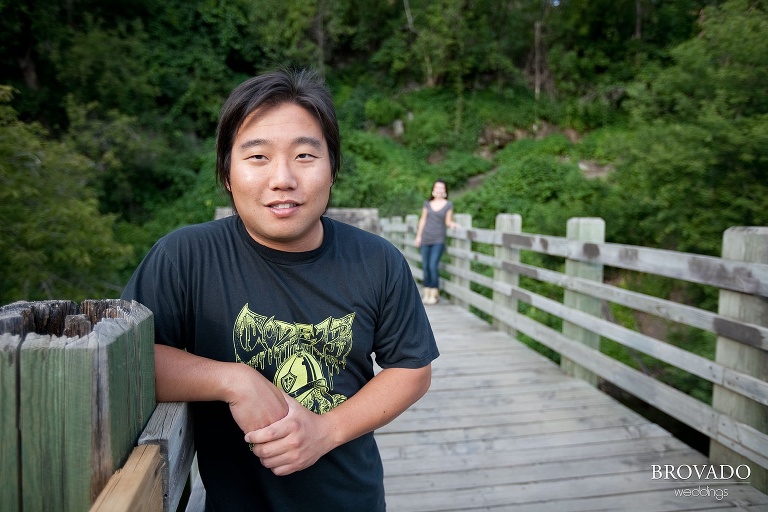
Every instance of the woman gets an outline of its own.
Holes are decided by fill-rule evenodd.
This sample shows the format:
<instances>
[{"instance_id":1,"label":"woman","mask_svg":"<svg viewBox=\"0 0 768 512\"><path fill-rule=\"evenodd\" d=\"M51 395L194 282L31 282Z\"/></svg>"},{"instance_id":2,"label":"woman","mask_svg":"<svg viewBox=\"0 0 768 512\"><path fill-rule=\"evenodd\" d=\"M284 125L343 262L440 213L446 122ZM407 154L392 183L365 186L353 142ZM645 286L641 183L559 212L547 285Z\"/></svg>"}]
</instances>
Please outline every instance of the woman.
<instances>
[{"instance_id":1,"label":"woman","mask_svg":"<svg viewBox=\"0 0 768 512\"><path fill-rule=\"evenodd\" d=\"M453 220L453 203L447 199L448 195L446 183L438 179L433 186L430 200L424 202L423 208L416 232L415 245L420 248L422 260L423 278L424 289L422 299L424 304L435 304L439 301L438 278L438 265L445 246L446 227L454 228L456 225Z\"/></svg>"}]
</instances>

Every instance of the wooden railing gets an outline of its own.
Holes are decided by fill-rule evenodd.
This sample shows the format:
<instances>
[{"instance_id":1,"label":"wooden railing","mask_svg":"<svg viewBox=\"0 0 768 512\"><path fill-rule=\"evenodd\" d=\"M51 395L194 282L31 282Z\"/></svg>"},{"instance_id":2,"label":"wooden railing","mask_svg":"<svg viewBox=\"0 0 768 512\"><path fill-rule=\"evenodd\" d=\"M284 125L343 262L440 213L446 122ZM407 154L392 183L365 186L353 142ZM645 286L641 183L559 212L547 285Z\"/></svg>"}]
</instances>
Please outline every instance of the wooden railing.
<instances>
[{"instance_id":1,"label":"wooden railing","mask_svg":"<svg viewBox=\"0 0 768 512\"><path fill-rule=\"evenodd\" d=\"M0 512L44 510L49 511L176 511L182 501L194 453L191 424L187 403L155 403L153 313L140 304L117 299L85 300L79 304L65 300L15 303L0 307L0 437Z\"/></svg>"},{"instance_id":2,"label":"wooden railing","mask_svg":"<svg viewBox=\"0 0 768 512\"><path fill-rule=\"evenodd\" d=\"M130 512L138 510L145 512L172 512L185 509L185 498L189 497L186 489L195 453L191 417L188 404L179 402L158 403L146 426L138 439L138 445L133 450L127 462L110 480L90 509L91 512ZM196 503L194 510L202 510L203 503Z\"/></svg>"},{"instance_id":3,"label":"wooden railing","mask_svg":"<svg viewBox=\"0 0 768 512\"><path fill-rule=\"evenodd\" d=\"M518 332L559 354L563 370L595 384L602 378L711 438L709 456L712 464L749 465L753 487L768 493L768 300L768 227L731 228L724 233L722 258L604 242L605 223L601 218L570 218L566 237L523 233L520 215L499 214L495 229L473 228L470 215L456 213L455 220L461 227L450 230L441 270L441 290L455 303L468 308L515 336ZM719 288L719 308L717 313L633 291L603 281L604 267L612 267L611 272L641 273ZM713 333L717 338L715 360L678 348L671 340L659 339L619 324L611 316L612 303L671 323ZM614 340L634 353L641 352L714 384L712 403L706 403L600 351L601 339ZM381 234L395 244L405 255L417 280L422 278L419 251L413 244L418 217L381 219ZM521 277L559 290L562 300L547 297L521 285ZM524 263L526 252L539 254L559 263L560 271ZM562 320L562 329L552 328L522 312L534 309Z\"/></svg>"},{"instance_id":4,"label":"wooden railing","mask_svg":"<svg viewBox=\"0 0 768 512\"><path fill-rule=\"evenodd\" d=\"M153 316L142 304L115 299L83 301L80 305L70 301L17 302L0 308L0 353L3 357L0 369L0 490L0 510L9 512L19 510L75 511L88 509L116 471L123 466L155 409Z\"/></svg>"},{"instance_id":5,"label":"wooden railing","mask_svg":"<svg viewBox=\"0 0 768 512\"><path fill-rule=\"evenodd\" d=\"M498 215L495 230L472 228L470 215L455 214L459 228L450 230L446 261L441 267L442 289L453 301L490 320L497 328L528 337L558 353L565 371L590 382L609 381L711 438L710 459L713 464L749 465L751 485L768 493L768 317L768 228L732 228L725 233L722 258L606 243L602 219L570 219L566 237L522 233L520 215ZM83 510L98 491L90 510L132 510L173 511L183 509L195 449L187 403L165 403L149 408L150 399L143 399L142 414L125 413L126 424L144 425L135 446L123 450L126 461L105 483L114 465L94 476L89 473L91 452L69 451L84 461L80 470L68 464L73 481L64 493L85 481L79 504L52 501L50 491L57 482L29 478L54 510ZM140 304L101 300L92 314L83 316L69 304L58 314L16 315L29 306L20 303L0 308L2 352L7 363L0 375L5 393L0 401L3 461L10 461L0 473L4 483L3 510L26 509L23 482L26 476L15 471L22 466L16 446L33 439L40 451L56 449L55 438L47 427L17 438L23 413L12 412L18 403L16 383L25 384L20 364L25 321L38 316L49 324L61 322L65 338L60 344L73 348L101 321L98 333L110 347L126 330L143 333L133 350L144 355L126 357L125 361L152 361L153 333L143 327L127 328L120 323L125 314L107 307L128 311L132 321L143 326L151 325L151 316ZM716 313L618 287L603 280L604 267L648 274L719 288L719 309ZM718 336L715 360L683 350L667 340L658 339L618 324L610 315L610 303ZM602 339L611 340L711 382L715 387L710 405L606 355L599 349ZM412 245L418 217L381 219L379 232L393 242L405 255L417 280L421 278L419 251ZM527 251L563 261L563 272L526 263ZM536 293L521 278L538 282L562 291L562 301ZM521 311L534 309L562 320L562 329L553 329ZM204 491L194 486L186 510L202 510ZM103 416L92 416L86 438L103 436L107 428L97 421ZM140 397L154 395L153 379L142 379ZM108 352L96 344L87 349L103 356L88 356L103 365ZM81 416L69 414L47 420L49 427ZM144 370L129 370L126 376L152 374L148 365ZM40 396L58 396L55 385ZM115 381L111 370L99 374ZM122 429L117 416L110 425ZM14 488L19 492L6 496L6 490ZM67 455L53 460L76 460ZM87 401L90 391L80 393ZM115 318L111 325L103 317Z\"/></svg>"}]
</instances>

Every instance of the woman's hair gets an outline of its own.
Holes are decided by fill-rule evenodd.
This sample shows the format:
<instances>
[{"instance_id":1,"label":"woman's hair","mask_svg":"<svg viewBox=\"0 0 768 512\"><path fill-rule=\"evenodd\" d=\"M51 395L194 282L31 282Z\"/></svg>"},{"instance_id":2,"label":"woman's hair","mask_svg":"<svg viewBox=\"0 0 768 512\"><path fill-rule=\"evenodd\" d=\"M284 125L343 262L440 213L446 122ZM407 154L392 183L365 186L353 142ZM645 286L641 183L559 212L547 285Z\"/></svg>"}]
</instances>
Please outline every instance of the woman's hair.
<instances>
[{"instance_id":1,"label":"woman's hair","mask_svg":"<svg viewBox=\"0 0 768 512\"><path fill-rule=\"evenodd\" d=\"M445 196L446 200L448 196L448 189L447 185L445 181L441 179L438 179L433 183L432 188L430 191L430 198L429 200L435 199L434 194L433 196L432 191L434 188L435 184L440 183L442 183L445 187L446 194Z\"/></svg>"},{"instance_id":2,"label":"woman's hair","mask_svg":"<svg viewBox=\"0 0 768 512\"><path fill-rule=\"evenodd\" d=\"M216 178L226 190L229 182L232 149L237 133L248 116L258 109L262 109L261 113L285 103L292 103L304 108L317 120L326 142L329 154L333 182L335 182L340 166L340 140L339 129L331 94L316 72L306 69L289 69L270 72L248 79L233 90L222 108L216 133Z\"/></svg>"}]
</instances>

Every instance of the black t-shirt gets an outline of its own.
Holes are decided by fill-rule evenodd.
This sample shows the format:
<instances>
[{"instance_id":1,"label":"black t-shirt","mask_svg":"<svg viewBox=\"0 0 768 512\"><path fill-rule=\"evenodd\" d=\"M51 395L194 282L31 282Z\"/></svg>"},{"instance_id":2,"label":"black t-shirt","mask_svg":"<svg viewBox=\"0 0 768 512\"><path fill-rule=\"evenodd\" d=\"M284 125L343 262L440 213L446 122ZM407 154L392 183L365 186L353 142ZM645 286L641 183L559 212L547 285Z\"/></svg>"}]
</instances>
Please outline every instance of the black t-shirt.
<instances>
[{"instance_id":1,"label":"black t-shirt","mask_svg":"<svg viewBox=\"0 0 768 512\"><path fill-rule=\"evenodd\" d=\"M372 353L380 367L421 368L438 356L437 346L407 263L398 250L383 238L323 217L324 235L322 246L310 252L292 253L272 250L253 241L238 216L232 217L180 229L160 239L137 269L123 293L123 298L137 300L155 313L155 342L178 347L211 359L247 363L314 412L324 413L353 395L374 376ZM275 477L248 449L242 434L224 402L199 402L192 405L198 463L211 510L224 511L350 511L384 511L383 469L372 432L329 452L308 469L287 476Z\"/></svg>"}]
</instances>

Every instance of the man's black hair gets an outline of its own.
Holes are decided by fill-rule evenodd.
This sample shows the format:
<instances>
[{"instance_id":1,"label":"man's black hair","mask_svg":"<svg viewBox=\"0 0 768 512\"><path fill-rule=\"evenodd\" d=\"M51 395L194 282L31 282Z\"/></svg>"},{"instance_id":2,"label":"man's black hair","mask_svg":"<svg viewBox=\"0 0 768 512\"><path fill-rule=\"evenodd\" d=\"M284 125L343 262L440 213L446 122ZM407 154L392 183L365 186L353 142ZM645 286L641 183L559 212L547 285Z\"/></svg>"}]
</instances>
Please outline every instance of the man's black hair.
<instances>
[{"instance_id":1,"label":"man's black hair","mask_svg":"<svg viewBox=\"0 0 768 512\"><path fill-rule=\"evenodd\" d=\"M326 142L330 159L332 181L335 182L340 166L340 139L338 123L330 92L315 71L307 69L284 69L259 75L247 80L234 89L222 107L216 134L216 178L226 190L230 174L232 150L235 138L244 121L257 109L267 110L285 103L293 103L306 109L318 122Z\"/></svg>"}]
</instances>

